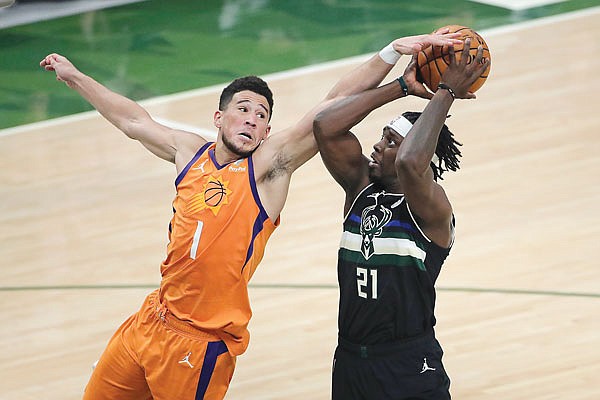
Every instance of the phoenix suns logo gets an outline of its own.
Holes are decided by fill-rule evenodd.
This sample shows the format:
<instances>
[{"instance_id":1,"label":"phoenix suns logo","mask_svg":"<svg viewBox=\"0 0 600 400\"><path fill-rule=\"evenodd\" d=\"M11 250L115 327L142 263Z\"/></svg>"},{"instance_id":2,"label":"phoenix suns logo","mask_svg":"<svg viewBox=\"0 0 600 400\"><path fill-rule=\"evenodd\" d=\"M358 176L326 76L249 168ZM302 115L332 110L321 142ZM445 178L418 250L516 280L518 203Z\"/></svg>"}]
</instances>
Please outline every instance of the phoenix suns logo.
<instances>
[{"instance_id":1,"label":"phoenix suns logo","mask_svg":"<svg viewBox=\"0 0 600 400\"><path fill-rule=\"evenodd\" d=\"M220 175L217 179L211 175L208 178L203 188L202 192L194 195L191 200L189 209L190 213L195 213L208 208L212 211L215 216L219 213L220 209L223 205L228 204L228 196L233 192L228 188L229 181L223 181Z\"/></svg>"}]
</instances>

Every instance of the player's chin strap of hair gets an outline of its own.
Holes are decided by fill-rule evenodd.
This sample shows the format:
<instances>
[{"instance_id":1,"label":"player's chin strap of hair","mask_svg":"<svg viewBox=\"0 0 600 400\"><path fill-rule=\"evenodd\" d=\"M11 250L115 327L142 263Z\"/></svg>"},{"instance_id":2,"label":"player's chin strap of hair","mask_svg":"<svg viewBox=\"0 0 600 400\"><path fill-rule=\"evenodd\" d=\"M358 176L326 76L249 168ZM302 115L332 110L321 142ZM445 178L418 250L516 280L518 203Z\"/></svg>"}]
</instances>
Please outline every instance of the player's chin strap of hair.
<instances>
[{"instance_id":1,"label":"player's chin strap of hair","mask_svg":"<svg viewBox=\"0 0 600 400\"><path fill-rule=\"evenodd\" d=\"M389 122L386 126L387 127L393 130L401 136L405 138L408 133L413 125L408 119L403 116L398 116L400 117L395 118ZM437 165L439 160L438 156L434 152L431 162Z\"/></svg>"}]
</instances>

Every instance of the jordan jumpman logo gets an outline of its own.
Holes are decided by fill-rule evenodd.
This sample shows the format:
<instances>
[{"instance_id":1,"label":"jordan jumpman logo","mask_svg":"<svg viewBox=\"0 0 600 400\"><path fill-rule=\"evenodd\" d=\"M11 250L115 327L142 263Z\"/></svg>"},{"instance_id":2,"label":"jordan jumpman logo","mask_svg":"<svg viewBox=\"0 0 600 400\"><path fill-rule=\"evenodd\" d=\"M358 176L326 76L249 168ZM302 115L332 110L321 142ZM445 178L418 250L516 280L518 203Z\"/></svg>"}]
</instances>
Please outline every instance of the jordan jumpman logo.
<instances>
[{"instance_id":1,"label":"jordan jumpman logo","mask_svg":"<svg viewBox=\"0 0 600 400\"><path fill-rule=\"evenodd\" d=\"M421 372L419 373L421 374L427 371L434 371L437 369L435 368L429 367L427 363L427 359L425 357L424 360Z\"/></svg>"},{"instance_id":2,"label":"jordan jumpman logo","mask_svg":"<svg viewBox=\"0 0 600 400\"><path fill-rule=\"evenodd\" d=\"M190 363L189 359L192 353L193 352L189 352L183 359L178 362L178 363L183 364L185 363L186 364L191 368L195 367Z\"/></svg>"}]
</instances>

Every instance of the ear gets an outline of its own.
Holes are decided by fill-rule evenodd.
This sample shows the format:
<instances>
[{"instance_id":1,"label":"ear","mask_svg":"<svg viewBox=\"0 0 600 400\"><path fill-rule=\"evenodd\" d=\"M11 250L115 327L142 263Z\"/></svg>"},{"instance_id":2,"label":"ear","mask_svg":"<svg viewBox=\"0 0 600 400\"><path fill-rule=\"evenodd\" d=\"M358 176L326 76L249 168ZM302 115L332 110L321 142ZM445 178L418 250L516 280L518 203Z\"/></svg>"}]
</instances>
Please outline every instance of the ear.
<instances>
[{"instance_id":1,"label":"ear","mask_svg":"<svg viewBox=\"0 0 600 400\"><path fill-rule=\"evenodd\" d=\"M214 121L214 126L219 129L221 128L222 124L222 113L220 110L216 110L213 117Z\"/></svg>"},{"instance_id":2,"label":"ear","mask_svg":"<svg viewBox=\"0 0 600 400\"><path fill-rule=\"evenodd\" d=\"M271 126L269 124L266 129L265 134L263 139L265 139L269 134L271 130Z\"/></svg>"}]
</instances>

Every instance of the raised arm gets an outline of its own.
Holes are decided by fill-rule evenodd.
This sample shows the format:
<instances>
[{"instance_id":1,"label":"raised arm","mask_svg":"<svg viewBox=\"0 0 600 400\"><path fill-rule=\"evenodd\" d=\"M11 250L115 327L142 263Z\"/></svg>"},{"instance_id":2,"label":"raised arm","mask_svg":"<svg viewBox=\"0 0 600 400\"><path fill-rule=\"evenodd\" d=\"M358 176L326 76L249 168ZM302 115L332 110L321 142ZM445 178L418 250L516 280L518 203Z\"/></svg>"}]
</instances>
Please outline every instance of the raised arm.
<instances>
[{"instance_id":1,"label":"raised arm","mask_svg":"<svg viewBox=\"0 0 600 400\"><path fill-rule=\"evenodd\" d=\"M448 29L435 34L427 34L411 36L396 39L389 44L367 61L343 77L330 91L326 97L326 100L347 96L361 92L379 85L395 65L402 55L413 55L430 45L439 46L458 44L462 44L461 35L456 33L448 33Z\"/></svg>"},{"instance_id":2,"label":"raised arm","mask_svg":"<svg viewBox=\"0 0 600 400\"><path fill-rule=\"evenodd\" d=\"M483 51L481 45L473 62L466 64L469 57L470 39L466 40L461 60L457 62L452 45L449 49L450 53L450 64L442 76L442 81L449 89L438 89L437 91L400 145L395 162L398 177L404 190L407 201L413 213L419 220L421 226L432 240L442 246L451 244L451 225L452 211L451 206L442 187L434 181L430 164L436 148L439 136L449 110L455 98L468 99L476 98L473 93L468 92L470 86L488 66L489 61L482 58Z\"/></svg>"},{"instance_id":3,"label":"raised arm","mask_svg":"<svg viewBox=\"0 0 600 400\"><path fill-rule=\"evenodd\" d=\"M415 54L423 47L431 44L440 45L452 45L462 42L456 38L460 35L445 32L436 34L412 36L394 40L390 45L345 76L331 89L326 98L307 113L294 125L282 131L269 135L253 155L258 189L268 214L272 217L279 214L284 204L292 172L316 154L317 146L313 133L313 121L317 114L338 99L364 91L378 86L391 70L402 54ZM267 191L270 196L263 196Z\"/></svg>"},{"instance_id":4,"label":"raised arm","mask_svg":"<svg viewBox=\"0 0 600 400\"><path fill-rule=\"evenodd\" d=\"M314 120L314 133L320 153L325 165L335 179L346 191L348 199L353 199L358 192L368 183L368 158L364 156L359 141L349 130L361 121L372 111L394 100L409 94L424 98L429 98L433 95L416 79L416 57L414 56L406 68L402 76L388 84L340 99L319 113Z\"/></svg>"},{"instance_id":5,"label":"raised arm","mask_svg":"<svg viewBox=\"0 0 600 400\"><path fill-rule=\"evenodd\" d=\"M110 90L79 70L65 57L58 54L50 54L39 63L46 71L55 71L57 80L62 81L69 87L75 90L93 106L105 118L129 137L138 141L154 154L161 158L174 163L178 154L178 149L187 148L192 149L197 148L206 141L202 138L192 133L176 130L155 122L144 108L135 102Z\"/></svg>"},{"instance_id":6,"label":"raised arm","mask_svg":"<svg viewBox=\"0 0 600 400\"><path fill-rule=\"evenodd\" d=\"M271 134L263 144L269 144L258 151L268 153L264 158L273 160L273 155L277 154L279 159L286 160L286 168L290 173L316 154L317 146L312 131L314 118L322 110L338 99L358 93L378 86L392 69L403 54L415 54L423 48L433 44L438 46L460 44L460 34L445 32L440 33L411 36L396 39L378 53L374 55L368 60L341 78L328 93L324 99L300 119L295 125L275 134Z\"/></svg>"},{"instance_id":7,"label":"raised arm","mask_svg":"<svg viewBox=\"0 0 600 400\"><path fill-rule=\"evenodd\" d=\"M354 198L358 191L368 183L368 159L363 155L360 142L350 130L367 116L373 110L405 95L399 82L394 81L383 86L341 99L319 113L314 120L313 130L321 157L326 167L333 177L346 192L348 198Z\"/></svg>"}]
</instances>

